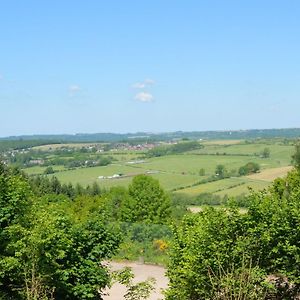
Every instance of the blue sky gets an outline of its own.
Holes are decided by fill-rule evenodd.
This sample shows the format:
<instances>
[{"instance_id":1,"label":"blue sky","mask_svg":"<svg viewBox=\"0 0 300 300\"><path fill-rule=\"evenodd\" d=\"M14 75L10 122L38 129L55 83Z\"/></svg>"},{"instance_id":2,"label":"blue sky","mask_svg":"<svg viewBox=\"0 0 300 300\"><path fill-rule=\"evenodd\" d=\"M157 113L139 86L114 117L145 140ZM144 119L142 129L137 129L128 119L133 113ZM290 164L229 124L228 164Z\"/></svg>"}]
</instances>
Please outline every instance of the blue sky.
<instances>
[{"instance_id":1,"label":"blue sky","mask_svg":"<svg viewBox=\"0 0 300 300\"><path fill-rule=\"evenodd\" d=\"M141 131L156 132L182 130L213 130L300 127L300 1L296 0L155 0L75 0L25 0L3 0L0 4L0 136L43 133L114 132L134 132Z\"/></svg>"}]
</instances>

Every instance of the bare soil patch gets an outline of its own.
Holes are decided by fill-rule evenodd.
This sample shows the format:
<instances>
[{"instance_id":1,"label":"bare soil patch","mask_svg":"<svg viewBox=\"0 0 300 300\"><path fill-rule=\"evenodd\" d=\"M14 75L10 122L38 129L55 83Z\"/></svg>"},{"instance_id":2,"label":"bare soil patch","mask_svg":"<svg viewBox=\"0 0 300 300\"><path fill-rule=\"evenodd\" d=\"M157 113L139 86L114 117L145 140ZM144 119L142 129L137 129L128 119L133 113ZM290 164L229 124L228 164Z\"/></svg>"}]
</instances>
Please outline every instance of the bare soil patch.
<instances>
[{"instance_id":1,"label":"bare soil patch","mask_svg":"<svg viewBox=\"0 0 300 300\"><path fill-rule=\"evenodd\" d=\"M269 169L263 170L259 173L254 174L247 176L247 178L257 180L269 181L270 182L274 180L279 177L283 177L287 175L288 172L292 170L293 167L291 166L285 166L287 167L282 167Z\"/></svg>"},{"instance_id":2,"label":"bare soil patch","mask_svg":"<svg viewBox=\"0 0 300 300\"><path fill-rule=\"evenodd\" d=\"M149 277L153 277L156 280L155 289L151 294L149 300L160 300L164 298L163 293L162 295L162 290L166 289L168 285L168 279L165 275L166 269L163 267L155 265L143 264L135 262L109 262L108 264L112 271L121 269L125 267L130 267L135 275L134 282L139 282L147 280ZM122 300L127 289L122 285L117 283L112 286L112 288L105 291L108 295L102 297L105 300Z\"/></svg>"},{"instance_id":3,"label":"bare soil patch","mask_svg":"<svg viewBox=\"0 0 300 300\"><path fill-rule=\"evenodd\" d=\"M233 145L240 144L245 141L241 140L206 140L202 143L208 145Z\"/></svg>"}]
</instances>

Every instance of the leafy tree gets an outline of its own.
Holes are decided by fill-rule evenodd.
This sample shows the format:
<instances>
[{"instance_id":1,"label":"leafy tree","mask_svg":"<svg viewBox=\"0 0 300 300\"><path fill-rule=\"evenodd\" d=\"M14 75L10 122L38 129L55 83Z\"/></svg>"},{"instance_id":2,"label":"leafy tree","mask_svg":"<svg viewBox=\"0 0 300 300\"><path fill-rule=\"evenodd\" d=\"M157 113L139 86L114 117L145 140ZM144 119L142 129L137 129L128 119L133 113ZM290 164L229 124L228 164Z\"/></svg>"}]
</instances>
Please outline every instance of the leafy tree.
<instances>
[{"instance_id":1,"label":"leafy tree","mask_svg":"<svg viewBox=\"0 0 300 300\"><path fill-rule=\"evenodd\" d=\"M170 206L170 201L168 197L164 191L160 186L158 181L149 176L143 175L139 175L134 177L129 187L129 194L130 198L128 202L123 204L124 210L127 210L131 215L129 219L133 222L162 223L167 222L169 218L171 213Z\"/></svg>"},{"instance_id":2,"label":"leafy tree","mask_svg":"<svg viewBox=\"0 0 300 300\"><path fill-rule=\"evenodd\" d=\"M48 167L44 170L44 174L46 175L55 173L54 169L50 166Z\"/></svg>"},{"instance_id":3,"label":"leafy tree","mask_svg":"<svg viewBox=\"0 0 300 300\"><path fill-rule=\"evenodd\" d=\"M300 171L300 142L298 142L295 146L295 152L292 157L292 161L295 167Z\"/></svg>"},{"instance_id":4,"label":"leafy tree","mask_svg":"<svg viewBox=\"0 0 300 300\"><path fill-rule=\"evenodd\" d=\"M205 176L205 169L203 168L202 167L199 171L199 176Z\"/></svg>"},{"instance_id":5,"label":"leafy tree","mask_svg":"<svg viewBox=\"0 0 300 300\"><path fill-rule=\"evenodd\" d=\"M2 231L8 226L14 223L19 221L26 212L29 201L28 199L30 194L30 187L21 174L14 174L14 170L8 169L5 165L0 162L0 227Z\"/></svg>"},{"instance_id":6,"label":"leafy tree","mask_svg":"<svg viewBox=\"0 0 300 300\"><path fill-rule=\"evenodd\" d=\"M222 165L220 164L216 166L216 168L215 172L216 176L220 178L224 178L227 174L227 171L224 165Z\"/></svg>"},{"instance_id":7,"label":"leafy tree","mask_svg":"<svg viewBox=\"0 0 300 300\"><path fill-rule=\"evenodd\" d=\"M99 186L95 181L92 186L91 191L92 195L97 195L101 194L101 190Z\"/></svg>"},{"instance_id":8,"label":"leafy tree","mask_svg":"<svg viewBox=\"0 0 300 300\"><path fill-rule=\"evenodd\" d=\"M127 267L126 267L121 270L117 271L116 270L113 274L114 279L122 284L126 286L127 290L124 296L124 299L129 300L138 300L147 299L150 295L152 290L154 290L155 279L153 278L149 278L145 281L140 282L136 283L133 282L134 276L133 272L132 272L131 268Z\"/></svg>"},{"instance_id":9,"label":"leafy tree","mask_svg":"<svg viewBox=\"0 0 300 300\"><path fill-rule=\"evenodd\" d=\"M108 214L111 219L111 220L122 221L131 221L132 219L132 212L130 208L133 204L132 201L133 201L131 197L130 197L127 189L123 187L113 187L105 196L105 207Z\"/></svg>"},{"instance_id":10,"label":"leafy tree","mask_svg":"<svg viewBox=\"0 0 300 300\"><path fill-rule=\"evenodd\" d=\"M27 226L27 213L31 204L30 198L30 189L28 184L20 174L14 174L13 170L8 168L0 162L0 298L9 299L18 299L18 295L17 291L11 289L12 283L18 283L18 276L19 266L17 258L14 255L14 249L10 249L9 245L11 240L11 235L10 231L12 226L16 226L16 224L23 227Z\"/></svg>"},{"instance_id":11,"label":"leafy tree","mask_svg":"<svg viewBox=\"0 0 300 300\"><path fill-rule=\"evenodd\" d=\"M265 147L261 153L261 156L264 158L269 158L270 156L270 149L266 147L266 149Z\"/></svg>"},{"instance_id":12,"label":"leafy tree","mask_svg":"<svg viewBox=\"0 0 300 300\"><path fill-rule=\"evenodd\" d=\"M260 168L259 164L258 164L254 162L248 162L247 164L239 168L239 175L242 176L254 173L257 173L260 169Z\"/></svg>"},{"instance_id":13,"label":"leafy tree","mask_svg":"<svg viewBox=\"0 0 300 300\"><path fill-rule=\"evenodd\" d=\"M80 196L84 194L84 189L78 182L75 187L75 194L78 196Z\"/></svg>"}]
</instances>

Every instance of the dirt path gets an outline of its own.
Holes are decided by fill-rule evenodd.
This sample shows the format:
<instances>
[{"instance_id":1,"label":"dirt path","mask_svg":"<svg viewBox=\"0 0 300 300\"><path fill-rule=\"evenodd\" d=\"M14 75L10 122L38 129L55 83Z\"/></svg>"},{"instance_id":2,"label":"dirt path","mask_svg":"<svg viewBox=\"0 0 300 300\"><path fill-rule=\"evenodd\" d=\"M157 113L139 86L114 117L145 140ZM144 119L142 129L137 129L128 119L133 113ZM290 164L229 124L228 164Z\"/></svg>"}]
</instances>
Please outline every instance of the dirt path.
<instances>
[{"instance_id":1,"label":"dirt path","mask_svg":"<svg viewBox=\"0 0 300 300\"><path fill-rule=\"evenodd\" d=\"M168 284L168 280L165 275L166 269L160 266L143 264L132 262L108 262L112 270L117 270L121 269L126 266L131 268L135 276L134 282L138 282L143 281L152 276L156 280L155 289L151 294L149 300L158 300L163 299L162 289L166 289ZM124 286L117 283L112 286L112 288L104 292L110 294L102 298L105 300L122 300L126 290Z\"/></svg>"}]
</instances>

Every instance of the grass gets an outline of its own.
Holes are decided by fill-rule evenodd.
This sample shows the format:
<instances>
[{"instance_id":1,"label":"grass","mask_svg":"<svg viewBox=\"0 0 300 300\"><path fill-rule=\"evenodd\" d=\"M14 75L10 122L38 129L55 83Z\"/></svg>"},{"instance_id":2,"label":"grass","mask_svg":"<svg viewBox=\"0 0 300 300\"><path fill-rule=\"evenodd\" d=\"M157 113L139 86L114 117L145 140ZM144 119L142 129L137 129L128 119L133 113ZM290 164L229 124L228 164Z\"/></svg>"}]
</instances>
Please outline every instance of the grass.
<instances>
[{"instance_id":1,"label":"grass","mask_svg":"<svg viewBox=\"0 0 300 300\"><path fill-rule=\"evenodd\" d=\"M256 162L264 168L268 168L277 167L278 163L272 158L266 159L255 157L242 156L238 155L234 156L222 155L208 155L186 154L181 155L174 155L166 156L155 158L150 159L147 164L147 168L152 169L164 171L171 173L181 174L183 173L193 175L198 175L200 169L203 168L205 169L206 175L214 175L215 171L217 165L222 164L229 170L235 169L236 171L241 166L249 162Z\"/></svg>"},{"instance_id":2,"label":"grass","mask_svg":"<svg viewBox=\"0 0 300 300\"><path fill-rule=\"evenodd\" d=\"M85 186L89 184L90 185L95 181L99 183L101 187L105 188L109 188L115 186L127 186L131 182L133 175L143 174L147 173L148 169L147 168L137 167L119 164L116 164L103 167L98 167L84 168L59 172L54 174L61 182L66 183L72 182L73 183L79 183ZM159 173L157 174L152 174L151 176L159 180L161 185L167 190L173 189L181 185L188 185L196 182L199 180L199 176L187 175L181 175L170 173ZM98 176L109 176L121 173L128 177L116 179L99 179Z\"/></svg>"},{"instance_id":3,"label":"grass","mask_svg":"<svg viewBox=\"0 0 300 300\"><path fill-rule=\"evenodd\" d=\"M48 167L36 166L32 166L34 167L30 167L22 170L24 171L29 175L39 175L43 174L45 170ZM60 166L59 165L55 166L52 166L53 170L58 172L59 171L65 170L64 166Z\"/></svg>"},{"instance_id":4,"label":"grass","mask_svg":"<svg viewBox=\"0 0 300 300\"><path fill-rule=\"evenodd\" d=\"M85 186L90 185L95 181L99 183L103 187L107 188L118 185L122 186L126 186L130 183L131 179L130 177L123 178L119 179L98 179L99 176L111 176L115 174L119 174L121 173L127 175L136 175L145 172L145 170L141 169L134 168L120 164L111 164L113 165L95 167L85 168L80 168L72 170L62 171L64 172L55 173L55 175L61 182L66 183L72 182L73 183L79 183Z\"/></svg>"},{"instance_id":5,"label":"grass","mask_svg":"<svg viewBox=\"0 0 300 300\"><path fill-rule=\"evenodd\" d=\"M109 188L113 186L127 186L131 181L133 176L139 174L144 174L148 171L154 171L159 173L152 174L153 177L159 180L162 186L169 191L180 187L180 193L185 193L192 196L205 192L214 193L218 195L226 195L233 196L248 192L248 186L256 190L266 188L274 178L284 175L288 171L294 147L285 145L264 143L248 144L241 140L224 140L220 141L213 141L203 142L204 148L178 155L172 155L147 159L142 164L127 164L130 161L143 159L143 153L139 152L121 151L118 152L110 151L100 154L113 156L115 160L114 164L103 167L82 168L73 170L65 170L63 166L53 166L54 170L61 171L54 174L60 180L64 183L79 183L85 186L96 181L104 188ZM237 170L248 162L257 162L261 167L261 173L252 175L247 177L234 177L214 182L198 185L193 187L185 188L213 175L217 165L222 164L228 171ZM73 147L80 147L93 144L59 144L40 146L39 149L43 149L66 146ZM23 170L29 174L43 174L45 167L36 166L29 168ZM98 179L99 176L108 176L121 173L129 177L119 179ZM269 158L263 158L259 157L259 153L266 147L270 149L271 154ZM199 169L205 169L205 176L199 176Z\"/></svg>"},{"instance_id":6,"label":"grass","mask_svg":"<svg viewBox=\"0 0 300 300\"><path fill-rule=\"evenodd\" d=\"M152 177L159 180L160 184L167 190L172 190L181 186L186 186L198 182L200 178L199 176L191 175L172 174L168 173L160 173L158 174L153 174Z\"/></svg>"},{"instance_id":7,"label":"grass","mask_svg":"<svg viewBox=\"0 0 300 300\"><path fill-rule=\"evenodd\" d=\"M230 197L233 196L237 196L243 194L248 194L249 192L249 188L251 188L254 190L262 190L266 188L270 185L270 182L263 181L259 180L248 180L250 181L246 181L244 184L222 190L215 193L217 195L224 196L226 195Z\"/></svg>"},{"instance_id":8,"label":"grass","mask_svg":"<svg viewBox=\"0 0 300 300\"><path fill-rule=\"evenodd\" d=\"M262 152L264 148L270 148L270 158L266 159L261 159L261 160L266 162L267 166L271 164L273 167L289 165L291 161L291 156L294 151L294 147L292 146L274 144L270 144L272 145L256 143L258 144L238 144L224 145L226 146L220 145L208 145L201 149L192 152L192 153L205 154L215 154L218 152L221 156L224 152L227 155L247 155L251 156L257 159L254 154L258 154Z\"/></svg>"},{"instance_id":9,"label":"grass","mask_svg":"<svg viewBox=\"0 0 300 300\"><path fill-rule=\"evenodd\" d=\"M187 189L180 190L177 192L184 193L185 193L191 196L194 196L198 194L205 193L214 193L230 188L234 186L242 185L246 183L246 179L244 178L226 178L228 179L224 179L216 181L198 185L193 187L185 188Z\"/></svg>"}]
</instances>

